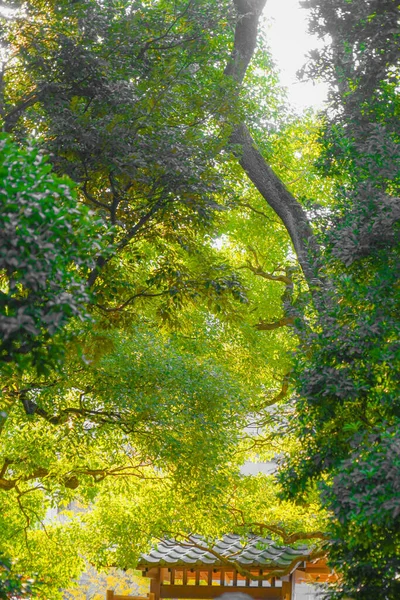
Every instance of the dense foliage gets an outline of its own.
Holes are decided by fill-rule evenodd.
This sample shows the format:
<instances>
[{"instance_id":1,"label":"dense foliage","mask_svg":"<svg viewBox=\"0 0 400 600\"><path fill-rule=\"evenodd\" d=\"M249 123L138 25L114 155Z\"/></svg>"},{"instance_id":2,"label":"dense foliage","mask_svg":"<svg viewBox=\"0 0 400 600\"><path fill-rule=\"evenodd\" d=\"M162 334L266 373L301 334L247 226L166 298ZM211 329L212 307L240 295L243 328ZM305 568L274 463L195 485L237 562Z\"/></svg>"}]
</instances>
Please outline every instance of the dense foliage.
<instances>
[{"instance_id":1,"label":"dense foliage","mask_svg":"<svg viewBox=\"0 0 400 600\"><path fill-rule=\"evenodd\" d=\"M330 35L333 41L324 51L316 54L310 69L311 74L325 77L332 87L330 110L322 143L324 148L320 166L325 172L340 178L322 239L325 249L324 259L331 286L326 295L326 307L305 337L297 363L298 398L297 403L297 425L303 451L291 459L282 477L290 494L303 492L311 482L323 480L323 502L333 512L331 562L345 576L334 597L370 598L379 594L385 598L397 598L400 590L396 575L399 564L399 515L393 495L398 486L397 453L400 409L399 402L399 316L400 296L398 287L400 258L399 143L398 54L399 45L398 8L394 2L311 2L303 3L311 9L311 27L321 36Z\"/></svg>"},{"instance_id":2,"label":"dense foliage","mask_svg":"<svg viewBox=\"0 0 400 600\"><path fill-rule=\"evenodd\" d=\"M51 269L67 263L66 277L80 277L81 289L65 307L70 319L63 338L52 332L37 348L43 352L58 344L66 360L55 368L43 357L27 364L2 404L7 417L2 430L0 485L2 507L1 548L16 559L21 572L37 571L42 576L41 597L55 599L84 566L83 555L99 566L135 566L138 556L154 538L167 534L185 536L194 529L212 538L230 530L248 531L251 527L241 516L245 510L250 521L259 521L269 512L269 519L278 525L285 513L285 531L320 529L314 503L309 514L289 503L280 511L270 510L267 500L258 506L260 490L271 500L277 498L271 476L251 483L237 472L249 448L257 455L253 433L243 435L244 425L256 418L268 428L268 407L280 392L290 362L285 353L294 343L274 322L282 319L281 296L293 288L286 262L289 244L286 232L243 179L235 160L224 149L241 110L235 87L222 73L230 54L236 15L229 2L57 2L24 2L23 10L4 22L5 66L2 104L4 128L20 146L7 143L14 155L37 158L40 180L41 153L25 150L30 135L49 155L54 172L72 177L80 203L96 213L91 218L95 237L76 222L71 229L80 245L74 254L72 238L60 234L56 211L48 213L49 233L57 229L61 246L51 250L45 282L51 290L56 280ZM255 111L252 120L259 133L267 119L277 119L279 95L267 55L260 46L254 80L264 97L264 109ZM74 217L68 184L45 168L48 201L60 202L64 228ZM73 303L82 300L92 319L82 324ZM248 108L255 107L253 87L248 83L242 99ZM301 134L293 123L294 149L286 152L289 164ZM49 517L55 509L66 511L63 523ZM34 218L29 212L28 227L37 228ZM65 294L69 292L70 279L63 281ZM75 514L66 510L74 502ZM269 150L280 138L268 142ZM266 329L268 338L257 332Z\"/></svg>"},{"instance_id":3,"label":"dense foliage","mask_svg":"<svg viewBox=\"0 0 400 600\"><path fill-rule=\"evenodd\" d=\"M91 253L95 247L100 248L98 230L100 226L86 208L78 205L70 182L51 173L51 167L37 148L20 149L3 134L0 140L0 176L1 180L0 199L0 241L1 245L0 264L1 298L0 331L0 362L9 366L12 374L12 363L22 372L33 367L40 373L59 359L65 341L56 335L71 317L83 319L88 317L87 307L89 300L86 279L92 265ZM3 376L8 373L2 366Z\"/></svg>"},{"instance_id":4,"label":"dense foliage","mask_svg":"<svg viewBox=\"0 0 400 600\"><path fill-rule=\"evenodd\" d=\"M185 540L193 530L211 540L227 531L268 533L286 543L312 539L317 556L329 535L332 541L330 560L344 576L334 594L369 598L380 593L390 599L398 596L398 441L399 397L398 188L397 6L387 0L309 0L312 30L332 41L309 64L310 77L326 77L331 89L330 107L322 122L309 114L299 120L282 107L282 95L258 25L266 0L158 0L16 1L9 4L16 10L2 17L1 121L8 137L1 137L2 167L1 327L4 332L1 345L0 550L17 559L20 572L39 572L42 584L36 597L56 599L89 561L99 567L134 567L140 553L154 540L168 534ZM238 469L246 458L267 460L287 456L279 483L271 476L243 477ZM300 339L293 372L292 353Z\"/></svg>"}]
</instances>

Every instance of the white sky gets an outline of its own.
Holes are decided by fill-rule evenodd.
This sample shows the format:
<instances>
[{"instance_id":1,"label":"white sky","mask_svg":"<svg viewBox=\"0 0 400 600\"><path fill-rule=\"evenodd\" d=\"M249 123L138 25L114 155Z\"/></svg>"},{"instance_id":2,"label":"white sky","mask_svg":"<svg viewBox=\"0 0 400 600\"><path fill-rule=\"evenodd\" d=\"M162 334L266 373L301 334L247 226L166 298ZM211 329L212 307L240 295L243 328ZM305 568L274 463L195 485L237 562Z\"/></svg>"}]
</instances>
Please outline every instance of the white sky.
<instances>
[{"instance_id":1,"label":"white sky","mask_svg":"<svg viewBox=\"0 0 400 600\"><path fill-rule=\"evenodd\" d=\"M296 71L300 69L306 61L306 53L320 44L319 40L307 32L307 11L299 6L298 0L268 0L264 12L268 20L266 33L273 57L281 73L281 82L288 90L290 102L299 110L309 107L322 108L327 92L327 87L321 83L301 83L296 80Z\"/></svg>"}]
</instances>

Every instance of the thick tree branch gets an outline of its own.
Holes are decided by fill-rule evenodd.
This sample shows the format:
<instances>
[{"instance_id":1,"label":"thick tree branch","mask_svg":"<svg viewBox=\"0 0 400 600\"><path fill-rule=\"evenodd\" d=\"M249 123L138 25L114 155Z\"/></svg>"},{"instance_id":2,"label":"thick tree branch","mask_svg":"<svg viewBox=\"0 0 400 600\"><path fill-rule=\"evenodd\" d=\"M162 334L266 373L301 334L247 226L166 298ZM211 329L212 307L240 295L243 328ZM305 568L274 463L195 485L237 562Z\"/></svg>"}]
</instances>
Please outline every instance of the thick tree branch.
<instances>
[{"instance_id":1,"label":"thick tree branch","mask_svg":"<svg viewBox=\"0 0 400 600\"><path fill-rule=\"evenodd\" d=\"M287 273L284 275L282 274L276 275L266 272L260 263L255 249L250 247L249 250L254 255L255 265L248 261L247 264L238 268L247 269L256 275L270 281L276 281L285 284L285 291L283 295L283 299L284 303L289 301L293 290L293 282ZM261 320L253 326L260 331L271 331L283 327L292 325L294 322L294 316L284 316L280 319L273 322L266 322Z\"/></svg>"},{"instance_id":2,"label":"thick tree branch","mask_svg":"<svg viewBox=\"0 0 400 600\"><path fill-rule=\"evenodd\" d=\"M266 4L267 0L233 0L238 16L235 32L234 47L229 61L225 69L225 75L232 77L234 80L241 84L245 76L247 69L255 50L257 42L258 22L261 15Z\"/></svg>"},{"instance_id":3,"label":"thick tree branch","mask_svg":"<svg viewBox=\"0 0 400 600\"><path fill-rule=\"evenodd\" d=\"M271 406L272 406L284 399L287 395L289 391L289 379L290 375L288 372L284 377L282 381L281 389L280 390L276 395L271 398L268 399L267 402L263 403L262 407L260 408L265 408Z\"/></svg>"},{"instance_id":4,"label":"thick tree branch","mask_svg":"<svg viewBox=\"0 0 400 600\"><path fill-rule=\"evenodd\" d=\"M12 131L20 115L28 108L33 105L41 99L47 90L46 85L45 88L41 90L36 90L30 94L27 98L10 110L10 112L4 115L4 121L3 130L8 133Z\"/></svg>"},{"instance_id":5,"label":"thick tree branch","mask_svg":"<svg viewBox=\"0 0 400 600\"><path fill-rule=\"evenodd\" d=\"M242 124L231 134L231 143L236 146L235 152L240 164L249 178L269 205L280 218L289 234L305 277L310 287L314 288L320 284L316 276L316 270L311 261L311 255L317 255L318 247L306 214L302 206L291 194L266 162L257 147L246 125Z\"/></svg>"},{"instance_id":6,"label":"thick tree branch","mask_svg":"<svg viewBox=\"0 0 400 600\"><path fill-rule=\"evenodd\" d=\"M248 269L256 275L270 281L277 281L285 284L287 288L287 295L293 290L293 282L287 273L285 275L281 274L277 275L274 274L280 267L275 268L272 273L269 273L264 269L259 260L258 254L255 248L249 246L248 249L254 257L255 264L254 264L248 260L244 266L238 268L244 269Z\"/></svg>"},{"instance_id":7,"label":"thick tree branch","mask_svg":"<svg viewBox=\"0 0 400 600\"><path fill-rule=\"evenodd\" d=\"M61 475L56 475L53 471L43 467L39 467L28 474L12 479L8 479L4 476L9 466L13 465L13 461L7 461L3 466L2 472L6 466L3 476L0 477L0 489L4 491L9 491L17 488L21 482L28 482L49 477L59 479L67 489L76 489L81 484L79 476L92 476L94 483L98 483L107 477L134 477L142 479L156 479L156 477L148 477L140 470L146 467L150 466L151 462L141 462L136 465L123 465L119 467L98 469L87 468L83 467L72 470L68 473Z\"/></svg>"},{"instance_id":8,"label":"thick tree branch","mask_svg":"<svg viewBox=\"0 0 400 600\"><path fill-rule=\"evenodd\" d=\"M292 195L266 162L256 145L246 125L243 123L234 129L230 139L234 152L247 175L268 204L281 219L289 234L305 277L312 291L320 285L317 275L317 270L312 257L318 255L318 247L306 214L302 206ZM237 20L233 50L225 70L225 75L231 77L240 85L243 81L249 64L256 48L259 19L266 4L266 0L233 0L237 13ZM316 292L314 300L319 304Z\"/></svg>"}]
</instances>

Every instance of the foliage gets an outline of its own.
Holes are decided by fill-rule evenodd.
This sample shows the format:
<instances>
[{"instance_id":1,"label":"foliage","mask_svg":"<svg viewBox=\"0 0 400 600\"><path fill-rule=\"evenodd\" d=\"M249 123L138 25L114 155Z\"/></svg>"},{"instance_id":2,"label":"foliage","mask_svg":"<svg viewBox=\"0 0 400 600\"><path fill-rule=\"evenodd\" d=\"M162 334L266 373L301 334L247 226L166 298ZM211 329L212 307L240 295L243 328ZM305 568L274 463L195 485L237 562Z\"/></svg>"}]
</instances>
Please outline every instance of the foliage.
<instances>
[{"instance_id":1,"label":"foliage","mask_svg":"<svg viewBox=\"0 0 400 600\"><path fill-rule=\"evenodd\" d=\"M217 7L214 2L189 3L102 3L86 1L58 3L56 12L45 3L29 2L15 32L10 31L9 40L17 63L25 74L13 82L13 68L8 71L5 124L23 136L26 130L40 122L44 145L52 154L56 169L68 174L78 183L85 202L99 211L115 228L114 253L132 250L134 242L150 239L153 250L160 256L158 286L164 281L178 293L185 284L173 275L181 270L173 258L196 249L195 227L202 234L209 225L214 212L222 209L228 195L209 161L221 143L221 126L213 114L224 100L221 96L219 64L224 55L223 46L226 36L226 4ZM114 293L123 302L136 293L141 286L115 275L112 268L106 283L113 279ZM132 254L128 253L127 264L135 263L141 247ZM105 258L101 255L97 268L104 267ZM96 271L89 280L93 284L100 271Z\"/></svg>"},{"instance_id":2,"label":"foliage","mask_svg":"<svg viewBox=\"0 0 400 600\"><path fill-rule=\"evenodd\" d=\"M304 124L280 114L281 96L269 58L260 44L242 91L223 73L233 45L236 15L231 2L131 1L105 2L32 0L6 24L4 39L8 51L2 100L4 125L24 145L32 133L50 156L53 169L74 179L79 201L97 212L107 227L101 246L86 248L91 268L80 268L92 290L90 309L92 321L79 327L71 320L72 342L62 340L65 364L47 372L25 371L16 378L9 415L2 432L0 492L8 516L0 521L1 545L10 555L19 556L24 571L35 570L45 575L42 597L54 599L83 566L82 554L100 566L134 566L140 553L155 539L169 534L184 537L194 530L211 539L229 530L242 532L257 527L281 539L322 538L326 515L319 510L315 491L300 508L292 501L278 503L278 489L272 477L242 478L237 470L246 457L270 459L289 447L299 447L287 425L290 409L282 410L282 401L290 394L288 375L295 338L285 327L293 324L292 314L305 292L285 228L246 179L235 158L226 149L234 125L250 112L248 120L275 170L313 215L328 204L333 182L321 178L311 164L320 151L315 141L319 125L309 115ZM48 509L65 509L73 500L76 514L64 510L64 524L49 522Z\"/></svg>"},{"instance_id":3,"label":"foliage","mask_svg":"<svg viewBox=\"0 0 400 600\"><path fill-rule=\"evenodd\" d=\"M0 559L0 597L2 600L32 597L31 596L33 579L28 579L14 573L13 566L9 560L1 556Z\"/></svg>"},{"instance_id":4,"label":"foliage","mask_svg":"<svg viewBox=\"0 0 400 600\"><path fill-rule=\"evenodd\" d=\"M395 61L398 45L397 7L391 2L338 1L329 4L317 1L303 3L312 9L312 28L320 35L331 35L333 42L326 50L315 54L310 74L326 76L332 90L330 110L322 143L324 151L319 162L323 171L331 176L339 175L335 199L322 230L321 240L325 247L324 263L330 282L325 291L325 309L310 322L297 355L296 377L298 394L295 414L296 426L302 450L288 459L280 477L289 496L300 495L316 482L322 482L324 504L332 513L331 529L333 540L331 562L344 577L333 596L369 598L380 592L386 598L396 598L398 594L396 577L399 562L397 533L400 515L393 504L392 489L384 484L386 476L397 487L396 431L399 415L399 289L399 159L398 98L395 91L398 66Z\"/></svg>"},{"instance_id":5,"label":"foliage","mask_svg":"<svg viewBox=\"0 0 400 600\"><path fill-rule=\"evenodd\" d=\"M99 565L104 554L111 553L113 565L125 567L129 558L148 545L157 531L169 531L174 523L170 511L186 514L185 527L190 528L204 513L204 506L226 493L237 466L232 457L248 409L246 392L237 376L210 356L207 344L202 348L199 342L163 337L143 327L88 335L84 348L88 363L83 370L78 360L59 370L52 381L44 378L24 381L33 414L28 418L21 403L14 406L3 428L1 449L2 461L1 493L3 506L7 508L4 521L0 521L1 543L5 551L16 554L27 572L30 568L44 575L43 595L56 598L60 586L67 587L69 577L78 575L77 570L82 564L77 551L83 548ZM70 526L46 523L46 513L53 506L66 507L72 500L78 501L85 512L95 502L90 514L68 514ZM54 548L62 547L62 560L53 564ZM157 527L146 530L143 520L155 526L152 515L157 519ZM124 551L120 555L111 549L121 545ZM96 542L100 545L92 555L89 550ZM79 521L91 523L86 528L79 526ZM105 512L96 511L97 504L104 507Z\"/></svg>"},{"instance_id":6,"label":"foliage","mask_svg":"<svg viewBox=\"0 0 400 600\"><path fill-rule=\"evenodd\" d=\"M148 578L143 577L136 571L125 571L114 569L110 569L105 572L98 572L92 567L88 566L87 570L76 584L77 586L64 591L64 600L86 600L90 597L90 600L103 600L107 590L113 589L116 594L128 596L130 595L141 596L145 596L148 592Z\"/></svg>"},{"instance_id":7,"label":"foliage","mask_svg":"<svg viewBox=\"0 0 400 600\"><path fill-rule=\"evenodd\" d=\"M399 538L398 517L400 513L399 497L400 475L400 450L398 421L394 426L369 434L365 440L355 438L353 442L354 450L350 457L343 461L335 473L332 486L327 488L325 501L333 508L336 522L331 529L332 535L331 560L340 565L343 577L338 592L346 597L353 594L357 587L357 598L368 599L374 595L389 598L399 597L400 583L397 576L398 572L400 542ZM347 538L342 539L344 530Z\"/></svg>"},{"instance_id":8,"label":"foliage","mask_svg":"<svg viewBox=\"0 0 400 600\"><path fill-rule=\"evenodd\" d=\"M70 181L51 174L51 167L37 148L21 149L3 134L0 141L1 214L0 218L1 240L0 270L1 284L1 305L0 328L1 333L0 358L3 373L7 373L6 365L12 363L21 371L33 367L40 373L59 360L62 353L63 341L58 334L72 317L81 319L88 318L87 305L89 298L85 276L90 268L90 253L94 247L100 248L97 232L99 225L85 208L78 206Z\"/></svg>"}]
</instances>

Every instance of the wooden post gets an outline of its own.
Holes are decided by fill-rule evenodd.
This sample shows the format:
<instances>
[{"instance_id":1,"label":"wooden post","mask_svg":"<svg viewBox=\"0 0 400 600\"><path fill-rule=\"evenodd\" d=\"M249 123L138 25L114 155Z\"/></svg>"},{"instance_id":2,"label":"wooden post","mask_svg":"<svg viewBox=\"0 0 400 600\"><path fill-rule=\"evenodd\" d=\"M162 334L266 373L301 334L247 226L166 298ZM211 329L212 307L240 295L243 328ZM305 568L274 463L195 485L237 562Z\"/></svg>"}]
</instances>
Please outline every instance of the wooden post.
<instances>
[{"instance_id":1,"label":"wooden post","mask_svg":"<svg viewBox=\"0 0 400 600\"><path fill-rule=\"evenodd\" d=\"M158 571L157 575L151 578L150 585L150 593L155 595L154 596L154 600L160 600L161 585L160 570L159 568Z\"/></svg>"},{"instance_id":2,"label":"wooden post","mask_svg":"<svg viewBox=\"0 0 400 600\"><path fill-rule=\"evenodd\" d=\"M114 598L114 591L112 590L107 590L106 595L106 600L113 600Z\"/></svg>"},{"instance_id":3,"label":"wooden post","mask_svg":"<svg viewBox=\"0 0 400 600\"><path fill-rule=\"evenodd\" d=\"M282 588L283 600L292 600L293 596L293 581L294 583L293 575L291 574L288 581L283 581L282 584Z\"/></svg>"}]
</instances>

